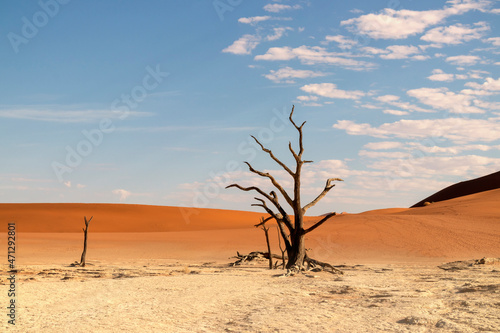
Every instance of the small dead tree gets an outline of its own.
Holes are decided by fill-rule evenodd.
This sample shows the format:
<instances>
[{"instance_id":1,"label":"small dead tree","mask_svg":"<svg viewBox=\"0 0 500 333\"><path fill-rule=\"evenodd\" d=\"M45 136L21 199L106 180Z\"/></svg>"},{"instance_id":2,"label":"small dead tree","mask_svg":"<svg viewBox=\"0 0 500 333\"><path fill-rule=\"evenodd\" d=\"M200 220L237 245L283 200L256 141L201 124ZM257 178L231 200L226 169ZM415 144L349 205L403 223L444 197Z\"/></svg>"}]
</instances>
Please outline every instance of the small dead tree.
<instances>
[{"instance_id":1,"label":"small dead tree","mask_svg":"<svg viewBox=\"0 0 500 333\"><path fill-rule=\"evenodd\" d=\"M258 224L254 226L257 227L261 226L261 229L264 231L265 235L269 259L268 257L269 263L269 269L273 269L273 262L272 258L273 256L271 250L270 242L269 239L269 235L268 230L269 232L269 227L266 227L265 223L273 217L269 217L266 219L262 218L261 222Z\"/></svg>"},{"instance_id":2,"label":"small dead tree","mask_svg":"<svg viewBox=\"0 0 500 333\"><path fill-rule=\"evenodd\" d=\"M294 108L293 106L289 118L289 120L298 132L299 138L299 152L295 152L290 141L288 147L295 161L295 166L294 170L285 164L273 154L271 150L265 147L253 136L251 136L264 152L290 175L293 180L293 194L289 194L270 173L257 170L249 163L245 162L251 172L260 176L268 179L281 195L293 211L293 220L283 207L275 191L268 193L256 186L244 187L237 184L228 185L226 188L234 187L244 191L256 191L264 198L254 197L259 202L251 205L261 207L277 222L279 230L285 246L288 258L286 267L289 269L302 269L304 262L308 263L313 262L317 265L322 263L307 257L305 245L305 235L319 227L337 213L332 212L326 215L313 225L306 229L304 227L304 216L307 210L315 205L335 186L334 181L343 181L339 178L331 178L327 180L324 189L316 198L306 205L302 205L301 198L301 173L303 165L312 161L304 160L302 156L304 152L303 139L303 128L305 121L299 126L292 119ZM269 207L268 203L274 206L274 208ZM332 266L325 263L327 268Z\"/></svg>"},{"instance_id":3,"label":"small dead tree","mask_svg":"<svg viewBox=\"0 0 500 333\"><path fill-rule=\"evenodd\" d=\"M87 248L87 236L89 224L93 217L93 215L88 221L87 219L84 215L85 228L82 228L82 229L84 233L84 246L80 262L75 261L72 265L73 266L78 266L85 267L86 263L85 260Z\"/></svg>"}]
</instances>

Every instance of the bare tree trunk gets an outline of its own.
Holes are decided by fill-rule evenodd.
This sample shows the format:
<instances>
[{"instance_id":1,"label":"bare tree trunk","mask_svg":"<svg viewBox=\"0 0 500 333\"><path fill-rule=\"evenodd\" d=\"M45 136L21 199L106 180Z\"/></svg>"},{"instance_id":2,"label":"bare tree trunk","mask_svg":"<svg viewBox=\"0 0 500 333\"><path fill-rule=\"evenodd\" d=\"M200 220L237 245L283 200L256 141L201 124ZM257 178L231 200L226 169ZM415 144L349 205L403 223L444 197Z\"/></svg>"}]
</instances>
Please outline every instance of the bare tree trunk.
<instances>
[{"instance_id":1,"label":"bare tree trunk","mask_svg":"<svg viewBox=\"0 0 500 333\"><path fill-rule=\"evenodd\" d=\"M85 267L85 260L87 248L87 236L88 228L89 224L93 217L91 217L87 222L87 218L85 216L84 219L86 227L84 228L82 228L84 232L84 246L83 251L81 256L80 265L81 267Z\"/></svg>"},{"instance_id":2,"label":"bare tree trunk","mask_svg":"<svg viewBox=\"0 0 500 333\"><path fill-rule=\"evenodd\" d=\"M281 236L279 230L278 231L278 241L280 250L282 255L281 260L282 258L282 268L285 269L285 250L282 248L281 243Z\"/></svg>"},{"instance_id":3,"label":"bare tree trunk","mask_svg":"<svg viewBox=\"0 0 500 333\"><path fill-rule=\"evenodd\" d=\"M303 265L306 256L305 243L305 234L302 232L293 235L292 247L288 254L288 261L286 267L287 269L291 269L294 267L301 269Z\"/></svg>"},{"instance_id":4,"label":"bare tree trunk","mask_svg":"<svg viewBox=\"0 0 500 333\"><path fill-rule=\"evenodd\" d=\"M262 228L264 231L266 239L267 247L269 255L269 269L273 269L273 263L271 249L269 240L269 236L268 234L269 228L264 225L263 224Z\"/></svg>"}]
</instances>

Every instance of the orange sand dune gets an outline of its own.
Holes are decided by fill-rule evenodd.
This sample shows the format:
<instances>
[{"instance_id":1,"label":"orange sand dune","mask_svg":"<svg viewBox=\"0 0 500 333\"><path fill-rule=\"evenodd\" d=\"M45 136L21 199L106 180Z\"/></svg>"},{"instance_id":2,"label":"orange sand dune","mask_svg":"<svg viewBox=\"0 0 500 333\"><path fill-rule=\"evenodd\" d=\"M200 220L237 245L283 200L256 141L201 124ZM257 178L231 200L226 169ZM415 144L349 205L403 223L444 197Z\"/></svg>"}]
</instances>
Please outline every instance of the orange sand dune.
<instances>
[{"instance_id":1,"label":"orange sand dune","mask_svg":"<svg viewBox=\"0 0 500 333\"><path fill-rule=\"evenodd\" d=\"M15 221L19 232L81 232L84 222L83 217L94 217L89 227L92 232L162 232L236 228L246 228L257 224L263 214L251 212L193 208L158 206L113 204L67 204L0 204L0 221Z\"/></svg>"},{"instance_id":2,"label":"orange sand dune","mask_svg":"<svg viewBox=\"0 0 500 333\"><path fill-rule=\"evenodd\" d=\"M336 216L321 229L325 241L321 241L321 236L311 236L312 240L318 238L318 246L328 247L337 252L337 258L350 257L370 259L391 258L464 258L490 256L495 257L500 257L500 189L496 189L435 203L425 207L405 209L392 209ZM330 258L332 253L327 253Z\"/></svg>"},{"instance_id":3,"label":"orange sand dune","mask_svg":"<svg viewBox=\"0 0 500 333\"><path fill-rule=\"evenodd\" d=\"M208 260L225 261L237 251L266 250L263 232L253 227L263 215L258 213L204 209L192 210L188 224L184 218L180 208L132 205L79 204L1 204L0 209L0 220L6 222L16 220L19 242L19 262L24 263L68 263L79 258L82 246L82 235L83 215L95 217L90 226L88 260L105 261L151 259ZM500 257L500 188L433 204L422 208L377 210L360 214L345 214L336 216L307 236L307 246L312 257L334 263L365 262L403 262L455 260L488 257ZM273 227L270 232L273 251L280 254L277 242L277 230ZM311 220L305 226L313 224Z\"/></svg>"}]
</instances>

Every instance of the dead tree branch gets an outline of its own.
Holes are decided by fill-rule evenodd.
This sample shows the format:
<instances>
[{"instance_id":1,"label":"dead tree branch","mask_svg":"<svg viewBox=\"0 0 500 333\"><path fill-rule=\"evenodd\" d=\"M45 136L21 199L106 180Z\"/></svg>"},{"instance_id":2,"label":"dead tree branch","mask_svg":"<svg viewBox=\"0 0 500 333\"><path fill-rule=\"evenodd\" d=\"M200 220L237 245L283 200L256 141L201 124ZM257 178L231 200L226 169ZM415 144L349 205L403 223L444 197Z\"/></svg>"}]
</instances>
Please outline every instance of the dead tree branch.
<instances>
[{"instance_id":1,"label":"dead tree branch","mask_svg":"<svg viewBox=\"0 0 500 333\"><path fill-rule=\"evenodd\" d=\"M319 201L336 185L331 183L334 181L343 181L342 179L338 178L331 178L326 181L326 183L325 187L323 190L315 199L308 204L302 208L304 214L309 208L310 208L319 202Z\"/></svg>"},{"instance_id":2,"label":"dead tree branch","mask_svg":"<svg viewBox=\"0 0 500 333\"><path fill-rule=\"evenodd\" d=\"M305 230L304 229L304 234L306 234L314 230L325 222L332 217L336 215L336 212L333 212L326 215L319 221L309 228Z\"/></svg>"}]
</instances>

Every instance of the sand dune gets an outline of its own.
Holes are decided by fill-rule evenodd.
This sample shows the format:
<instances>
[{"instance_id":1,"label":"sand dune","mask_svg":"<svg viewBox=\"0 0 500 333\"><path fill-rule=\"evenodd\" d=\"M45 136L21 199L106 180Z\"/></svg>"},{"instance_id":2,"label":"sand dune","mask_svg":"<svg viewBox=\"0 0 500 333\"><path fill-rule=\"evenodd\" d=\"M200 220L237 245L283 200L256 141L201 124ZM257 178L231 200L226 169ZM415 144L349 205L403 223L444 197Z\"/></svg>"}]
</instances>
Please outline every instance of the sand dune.
<instances>
[{"instance_id":1,"label":"sand dune","mask_svg":"<svg viewBox=\"0 0 500 333\"><path fill-rule=\"evenodd\" d=\"M447 200L480 192L492 190L500 188L500 171L484 176L466 181L461 182L454 184L439 191L413 205L412 208L424 206L425 202L435 202Z\"/></svg>"},{"instance_id":2,"label":"sand dune","mask_svg":"<svg viewBox=\"0 0 500 333\"><path fill-rule=\"evenodd\" d=\"M27 263L45 262L52 260L67 262L76 260L81 250L83 215L94 216L90 229L88 258L113 261L116 256L122 259L176 258L186 260L225 260L239 251L265 250L263 232L253 227L262 215L258 213L204 209L191 209L188 224L183 217L182 208L132 205L74 204L1 204L0 220L5 221L17 220L19 238L23 241L19 246L20 258ZM496 189L437 203L425 207L406 209L386 209L354 214L338 215L307 236L307 245L312 256L335 263L373 261L386 262L464 259L487 256L500 258L500 189ZM279 253L277 242L277 230L273 228L270 233L274 252ZM306 227L318 218L311 217Z\"/></svg>"},{"instance_id":3,"label":"sand dune","mask_svg":"<svg viewBox=\"0 0 500 333\"><path fill-rule=\"evenodd\" d=\"M255 225L264 214L240 211L193 208L121 204L40 204L0 204L0 221L16 221L19 232L80 232L83 225L83 216L94 217L90 227L93 232L163 232L245 228Z\"/></svg>"}]
</instances>

